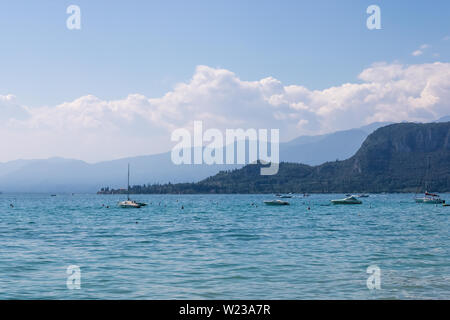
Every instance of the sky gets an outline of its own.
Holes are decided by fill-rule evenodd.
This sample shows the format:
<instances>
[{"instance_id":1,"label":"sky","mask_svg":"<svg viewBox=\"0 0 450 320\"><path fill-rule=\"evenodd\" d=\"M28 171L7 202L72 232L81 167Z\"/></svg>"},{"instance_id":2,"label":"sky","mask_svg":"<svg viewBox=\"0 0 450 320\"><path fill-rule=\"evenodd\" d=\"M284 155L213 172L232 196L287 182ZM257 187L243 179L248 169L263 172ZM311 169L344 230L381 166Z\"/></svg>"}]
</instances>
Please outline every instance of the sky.
<instances>
[{"instance_id":1,"label":"sky","mask_svg":"<svg viewBox=\"0 0 450 320\"><path fill-rule=\"evenodd\" d=\"M74 158L92 162L168 151L174 143L170 141L171 131L181 127L190 128L195 120L202 120L205 127L223 129L230 128L279 128L282 142L304 134L313 135L358 127L375 121L431 121L450 114L450 1L358 1L354 0L328 1L207 0L181 1L29 1L17 0L0 2L0 161L19 159L58 157ZM381 30L369 30L366 25L368 5L379 5L381 12ZM68 30L66 8L75 4L81 9L81 30Z\"/></svg>"}]
</instances>

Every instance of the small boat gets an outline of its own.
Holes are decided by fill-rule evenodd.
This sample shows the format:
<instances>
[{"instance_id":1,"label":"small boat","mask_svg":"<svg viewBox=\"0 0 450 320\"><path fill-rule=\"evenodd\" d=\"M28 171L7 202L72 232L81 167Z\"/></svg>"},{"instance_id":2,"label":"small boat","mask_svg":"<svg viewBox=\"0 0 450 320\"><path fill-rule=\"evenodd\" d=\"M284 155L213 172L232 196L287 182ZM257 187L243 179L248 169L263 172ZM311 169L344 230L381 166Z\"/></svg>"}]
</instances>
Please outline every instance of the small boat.
<instances>
[{"instance_id":1,"label":"small boat","mask_svg":"<svg viewBox=\"0 0 450 320\"><path fill-rule=\"evenodd\" d=\"M425 192L425 196L421 198L415 198L415 202L417 203L434 204L443 204L446 202L442 199L441 199L439 195L433 193Z\"/></svg>"},{"instance_id":2,"label":"small boat","mask_svg":"<svg viewBox=\"0 0 450 320\"><path fill-rule=\"evenodd\" d=\"M263 202L265 203L264 204L272 206L286 205L290 205L289 202L284 201L280 200L267 200Z\"/></svg>"},{"instance_id":3,"label":"small boat","mask_svg":"<svg viewBox=\"0 0 450 320\"><path fill-rule=\"evenodd\" d=\"M292 195L281 195L278 197L283 198L292 198Z\"/></svg>"},{"instance_id":4,"label":"small boat","mask_svg":"<svg viewBox=\"0 0 450 320\"><path fill-rule=\"evenodd\" d=\"M357 199L357 198L353 196L349 196L349 197L342 199L332 200L330 201L334 204L362 204L362 201Z\"/></svg>"},{"instance_id":5,"label":"small boat","mask_svg":"<svg viewBox=\"0 0 450 320\"><path fill-rule=\"evenodd\" d=\"M356 197L361 198L366 198L370 196L367 194L361 194Z\"/></svg>"},{"instance_id":6,"label":"small boat","mask_svg":"<svg viewBox=\"0 0 450 320\"><path fill-rule=\"evenodd\" d=\"M123 208L140 208L141 206L136 202L132 200L125 200L127 201L123 201L119 202L119 206Z\"/></svg>"},{"instance_id":7,"label":"small boat","mask_svg":"<svg viewBox=\"0 0 450 320\"><path fill-rule=\"evenodd\" d=\"M127 199L128 200L119 202L118 205L122 208L140 208L147 205L146 203L138 202L135 201L130 199L130 186L129 182L130 178L130 166L128 163L128 186Z\"/></svg>"},{"instance_id":8,"label":"small boat","mask_svg":"<svg viewBox=\"0 0 450 320\"><path fill-rule=\"evenodd\" d=\"M443 207L450 207L450 204L445 203L445 202L444 200Z\"/></svg>"}]
</instances>

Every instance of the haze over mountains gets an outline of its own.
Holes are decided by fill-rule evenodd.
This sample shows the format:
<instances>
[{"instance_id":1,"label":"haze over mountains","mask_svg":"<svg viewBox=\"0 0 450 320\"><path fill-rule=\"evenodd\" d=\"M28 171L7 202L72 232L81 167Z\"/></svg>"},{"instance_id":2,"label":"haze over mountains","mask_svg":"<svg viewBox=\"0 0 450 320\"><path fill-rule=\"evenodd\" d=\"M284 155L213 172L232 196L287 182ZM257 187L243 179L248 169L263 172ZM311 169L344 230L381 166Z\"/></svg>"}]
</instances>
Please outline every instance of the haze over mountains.
<instances>
[{"instance_id":1,"label":"haze over mountains","mask_svg":"<svg viewBox=\"0 0 450 320\"><path fill-rule=\"evenodd\" d=\"M58 193L72 192L81 193L96 192L102 187L122 188L126 187L127 171L127 164L131 163L131 184L138 185L160 183L167 183L194 182L202 180L223 170L228 170L242 167L244 165L174 165L171 160L171 152L159 154L127 158L91 164L79 160L56 158L37 160L18 160L0 164L0 191L7 192L45 192ZM280 161L295 162L311 165L318 165L327 161L343 160L349 158L356 152L368 135L378 128L386 125L389 123L374 123L365 127L316 136L302 136L286 143L280 143Z\"/></svg>"},{"instance_id":2,"label":"haze over mountains","mask_svg":"<svg viewBox=\"0 0 450 320\"><path fill-rule=\"evenodd\" d=\"M355 155L346 160L329 162L316 166L312 166L296 163L281 163L278 174L267 176L260 175L260 164L252 164L236 170L220 173L194 184L177 184L155 185L142 188L134 188L131 192L148 193L285 193L291 192L296 193L312 192L319 193L401 192L423 192L427 190L435 192L450 192L450 122L422 124L416 123L400 123L390 125L380 128L368 136Z\"/></svg>"}]
</instances>

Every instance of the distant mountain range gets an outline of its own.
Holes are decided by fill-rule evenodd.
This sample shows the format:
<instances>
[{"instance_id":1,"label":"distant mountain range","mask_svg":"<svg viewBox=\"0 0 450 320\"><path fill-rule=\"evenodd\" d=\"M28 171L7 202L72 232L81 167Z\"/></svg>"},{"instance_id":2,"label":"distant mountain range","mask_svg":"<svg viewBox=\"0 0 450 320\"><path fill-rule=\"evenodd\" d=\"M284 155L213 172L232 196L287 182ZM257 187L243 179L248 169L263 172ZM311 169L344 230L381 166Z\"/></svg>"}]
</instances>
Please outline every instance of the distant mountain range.
<instances>
[{"instance_id":1,"label":"distant mountain range","mask_svg":"<svg viewBox=\"0 0 450 320\"><path fill-rule=\"evenodd\" d=\"M7 192L17 192L86 193L95 192L102 187L121 188L126 187L127 164L130 163L132 168L131 175L132 184L139 185L160 183L161 184L167 183L196 182L216 174L221 171L242 168L244 165L174 165L171 160L171 152L159 154L127 158L90 164L80 160L56 158L37 160L18 160L0 164L0 191ZM295 162L311 165L316 165L329 161L342 160L351 157L358 149L369 134L378 128L390 123L374 123L364 127L316 136L301 136L289 142L280 144L280 161Z\"/></svg>"},{"instance_id":2,"label":"distant mountain range","mask_svg":"<svg viewBox=\"0 0 450 320\"><path fill-rule=\"evenodd\" d=\"M286 162L292 162L313 165L318 165L328 161L343 160L348 158L354 155L368 135L379 128L391 124L388 122L377 122L360 128L334 132L335 133L313 136L301 136L286 143L280 144L280 160Z\"/></svg>"},{"instance_id":3,"label":"distant mountain range","mask_svg":"<svg viewBox=\"0 0 450 320\"><path fill-rule=\"evenodd\" d=\"M450 122L424 124L410 123L393 124L378 129L373 133L369 135L355 155L346 160L329 162L316 166L294 163L281 163L278 174L270 176L260 176L260 164L253 164L231 171L221 172L216 175L194 184L175 184L150 186L132 190L142 193L275 193L334 192L345 193L374 192L415 192L422 191L450 192Z\"/></svg>"}]
</instances>

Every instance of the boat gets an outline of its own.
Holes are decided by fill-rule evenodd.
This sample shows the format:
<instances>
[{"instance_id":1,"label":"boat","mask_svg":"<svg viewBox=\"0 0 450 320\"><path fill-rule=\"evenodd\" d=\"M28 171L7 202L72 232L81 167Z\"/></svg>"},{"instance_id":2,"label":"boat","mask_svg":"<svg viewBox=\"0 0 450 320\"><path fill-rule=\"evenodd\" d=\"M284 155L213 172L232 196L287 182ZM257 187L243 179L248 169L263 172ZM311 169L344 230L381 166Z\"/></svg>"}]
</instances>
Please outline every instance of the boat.
<instances>
[{"instance_id":1,"label":"boat","mask_svg":"<svg viewBox=\"0 0 450 320\"><path fill-rule=\"evenodd\" d=\"M356 197L361 198L366 198L370 196L367 194L361 194Z\"/></svg>"},{"instance_id":2,"label":"boat","mask_svg":"<svg viewBox=\"0 0 450 320\"><path fill-rule=\"evenodd\" d=\"M431 192L425 191L424 197L415 197L414 200L416 203L433 204L443 204L446 202L442 199L441 199L439 195ZM429 174L430 169L431 165L430 157L428 157L427 162L427 166L424 178L423 180L425 188L423 189L427 190L430 186L430 182L431 178Z\"/></svg>"},{"instance_id":3,"label":"boat","mask_svg":"<svg viewBox=\"0 0 450 320\"><path fill-rule=\"evenodd\" d=\"M265 203L264 204L272 206L286 205L290 205L290 203L286 201L278 200L267 200L263 202Z\"/></svg>"},{"instance_id":4,"label":"boat","mask_svg":"<svg viewBox=\"0 0 450 320\"><path fill-rule=\"evenodd\" d=\"M283 198L292 198L292 195L281 195L278 197Z\"/></svg>"},{"instance_id":5,"label":"boat","mask_svg":"<svg viewBox=\"0 0 450 320\"><path fill-rule=\"evenodd\" d=\"M127 195L127 199L128 200L119 202L118 205L122 208L140 208L147 205L146 203L138 202L130 199L130 182L129 184L130 176L130 166L128 163L128 182Z\"/></svg>"},{"instance_id":6,"label":"boat","mask_svg":"<svg viewBox=\"0 0 450 320\"><path fill-rule=\"evenodd\" d=\"M119 202L119 206L123 208L140 208L141 206L136 202L132 200L125 200L127 201L123 201Z\"/></svg>"},{"instance_id":7,"label":"boat","mask_svg":"<svg viewBox=\"0 0 450 320\"><path fill-rule=\"evenodd\" d=\"M332 203L336 205L337 204L362 204L362 201L358 199L354 196L350 196L343 199L331 200Z\"/></svg>"},{"instance_id":8,"label":"boat","mask_svg":"<svg viewBox=\"0 0 450 320\"><path fill-rule=\"evenodd\" d=\"M443 207L450 207L450 204L445 203L445 201L444 199Z\"/></svg>"},{"instance_id":9,"label":"boat","mask_svg":"<svg viewBox=\"0 0 450 320\"><path fill-rule=\"evenodd\" d=\"M432 193L430 193L426 191L425 194L425 196L420 198L415 198L415 202L417 203L434 204L443 204L446 202L442 199L441 199L439 195Z\"/></svg>"}]
</instances>

